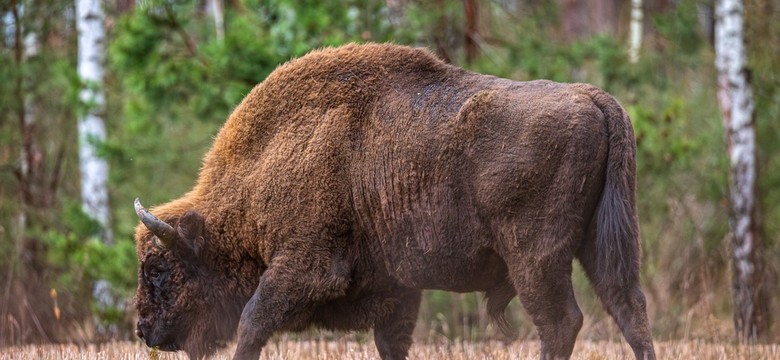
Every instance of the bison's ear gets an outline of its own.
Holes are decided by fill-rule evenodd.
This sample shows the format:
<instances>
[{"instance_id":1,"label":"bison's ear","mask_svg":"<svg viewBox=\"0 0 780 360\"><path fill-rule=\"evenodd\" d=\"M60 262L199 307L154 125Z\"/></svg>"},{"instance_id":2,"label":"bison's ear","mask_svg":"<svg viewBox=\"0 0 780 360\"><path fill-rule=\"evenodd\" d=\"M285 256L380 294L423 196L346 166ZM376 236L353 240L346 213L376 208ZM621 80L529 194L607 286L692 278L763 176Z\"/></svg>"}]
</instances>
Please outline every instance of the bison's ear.
<instances>
[{"instance_id":1,"label":"bison's ear","mask_svg":"<svg viewBox=\"0 0 780 360\"><path fill-rule=\"evenodd\" d=\"M202 216L192 209L183 214L179 220L176 230L181 240L179 248L196 258L200 258L200 257L205 245L205 222Z\"/></svg>"}]
</instances>

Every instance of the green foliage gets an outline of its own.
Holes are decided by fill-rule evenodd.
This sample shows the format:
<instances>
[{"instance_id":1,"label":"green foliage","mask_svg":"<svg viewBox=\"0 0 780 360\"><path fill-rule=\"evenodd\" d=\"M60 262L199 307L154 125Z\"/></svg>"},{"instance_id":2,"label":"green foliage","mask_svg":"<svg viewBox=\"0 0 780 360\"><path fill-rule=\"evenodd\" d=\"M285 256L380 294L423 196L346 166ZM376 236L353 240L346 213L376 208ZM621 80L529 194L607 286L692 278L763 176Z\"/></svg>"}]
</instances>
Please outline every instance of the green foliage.
<instances>
[{"instance_id":1,"label":"green foliage","mask_svg":"<svg viewBox=\"0 0 780 360\"><path fill-rule=\"evenodd\" d=\"M656 15L652 17L652 22L656 30L660 36L659 40L660 45L663 49L663 55L668 56L675 62L689 62L689 65L695 65L700 62L699 52L707 39L703 39L697 26L698 24L699 6L707 6L696 1L687 0L681 2L668 13Z\"/></svg>"},{"instance_id":2,"label":"green foliage","mask_svg":"<svg viewBox=\"0 0 780 360\"><path fill-rule=\"evenodd\" d=\"M133 242L128 239L119 239L115 245L110 245L103 242L100 237L102 230L101 225L83 212L79 204L69 204L65 208L61 218L63 228L55 230L50 230L42 234L43 243L47 248L46 259L52 273L57 274L51 286L61 289L69 289L78 288L87 284L91 284L98 280L105 280L112 284L120 293L127 294L134 288L136 260Z\"/></svg>"},{"instance_id":3,"label":"green foliage","mask_svg":"<svg viewBox=\"0 0 780 360\"><path fill-rule=\"evenodd\" d=\"M154 125L154 118L169 116L173 119L197 119L205 121L222 121L226 115L255 85L263 80L275 67L291 58L300 56L315 48L360 40L364 33L370 34L373 29L361 26L359 19L361 11L356 2L318 1L293 2L283 1L271 1L260 4L248 1L244 6L258 11L232 10L226 12L225 38L221 40L203 30L209 19L189 16L196 11L196 7L163 1L148 1L119 20L109 51L110 62L123 91L124 115L131 121L130 128L137 129ZM340 27L334 24L349 24Z\"/></svg>"}]
</instances>

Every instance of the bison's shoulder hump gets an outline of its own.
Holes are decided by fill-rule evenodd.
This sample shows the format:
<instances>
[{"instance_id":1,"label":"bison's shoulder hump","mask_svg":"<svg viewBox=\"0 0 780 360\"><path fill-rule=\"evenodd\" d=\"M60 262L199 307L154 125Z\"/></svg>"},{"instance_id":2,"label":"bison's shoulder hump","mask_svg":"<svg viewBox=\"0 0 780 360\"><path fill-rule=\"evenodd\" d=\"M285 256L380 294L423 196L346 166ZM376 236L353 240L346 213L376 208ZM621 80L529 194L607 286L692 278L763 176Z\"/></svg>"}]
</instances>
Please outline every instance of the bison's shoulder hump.
<instances>
[{"instance_id":1,"label":"bison's shoulder hump","mask_svg":"<svg viewBox=\"0 0 780 360\"><path fill-rule=\"evenodd\" d=\"M279 67L268 77L267 81L273 81L277 79L287 81L293 81L297 78L310 78L323 76L339 80L349 80L342 77L351 74L356 77L392 73L422 71L430 72L442 71L450 67L426 49L390 44L356 44L352 43L341 47L329 47L313 51L299 58L291 60Z\"/></svg>"}]
</instances>

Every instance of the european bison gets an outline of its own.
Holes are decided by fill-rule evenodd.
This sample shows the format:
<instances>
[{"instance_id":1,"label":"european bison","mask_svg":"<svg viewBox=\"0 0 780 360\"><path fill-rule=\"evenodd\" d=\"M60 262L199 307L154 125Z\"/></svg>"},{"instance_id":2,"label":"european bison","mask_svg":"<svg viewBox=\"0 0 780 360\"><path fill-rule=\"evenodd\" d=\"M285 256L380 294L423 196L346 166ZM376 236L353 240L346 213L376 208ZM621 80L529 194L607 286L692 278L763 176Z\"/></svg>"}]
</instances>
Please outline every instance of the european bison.
<instances>
[{"instance_id":1,"label":"european bison","mask_svg":"<svg viewBox=\"0 0 780 360\"><path fill-rule=\"evenodd\" d=\"M607 311L614 317L637 358L655 358L638 271L640 256L635 200L635 141L628 116L613 98L594 86L543 81L518 82L477 74L443 63L425 50L392 45L369 44L319 50L281 66L248 94L225 123L206 156L195 187L182 197L147 212L136 199L135 207L142 224L136 230L137 253L140 261L136 305L139 315L137 334L149 345L168 351L185 350L191 358L203 358L238 332L236 359L256 359L272 333L316 327L343 330L373 330L377 350L383 359L406 358L423 289L486 293L488 311L500 327L507 327L503 309L518 294L538 330L543 358L569 358L583 318L573 295L571 276L573 258L580 261Z\"/></svg>"}]
</instances>

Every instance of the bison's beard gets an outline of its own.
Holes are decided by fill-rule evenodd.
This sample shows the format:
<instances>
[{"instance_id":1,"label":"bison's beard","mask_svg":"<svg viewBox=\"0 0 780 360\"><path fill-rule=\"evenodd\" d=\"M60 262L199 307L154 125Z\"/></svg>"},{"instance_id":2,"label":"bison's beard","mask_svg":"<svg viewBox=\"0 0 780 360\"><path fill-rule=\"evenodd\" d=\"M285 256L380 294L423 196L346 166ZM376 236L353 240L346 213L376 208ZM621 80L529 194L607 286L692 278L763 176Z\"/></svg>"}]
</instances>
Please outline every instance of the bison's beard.
<instances>
[{"instance_id":1,"label":"bison's beard","mask_svg":"<svg viewBox=\"0 0 780 360\"><path fill-rule=\"evenodd\" d=\"M192 328L190 335L181 347L181 350L185 351L190 359L202 359L212 355L219 349L226 346L226 342L225 339L219 339L216 335L213 329L204 328L203 326L197 326Z\"/></svg>"},{"instance_id":2,"label":"bison's beard","mask_svg":"<svg viewBox=\"0 0 780 360\"><path fill-rule=\"evenodd\" d=\"M202 359L208 357L212 355L219 349L225 347L225 343L207 342L200 342L191 337L188 341L184 344L183 349L190 359Z\"/></svg>"},{"instance_id":3,"label":"bison's beard","mask_svg":"<svg viewBox=\"0 0 780 360\"><path fill-rule=\"evenodd\" d=\"M225 347L235 334L237 329L238 317L230 316L217 316L213 313L212 316L203 316L194 322L191 327L188 335L181 347L181 350L185 351L190 359L201 359L212 355L218 350Z\"/></svg>"}]
</instances>

